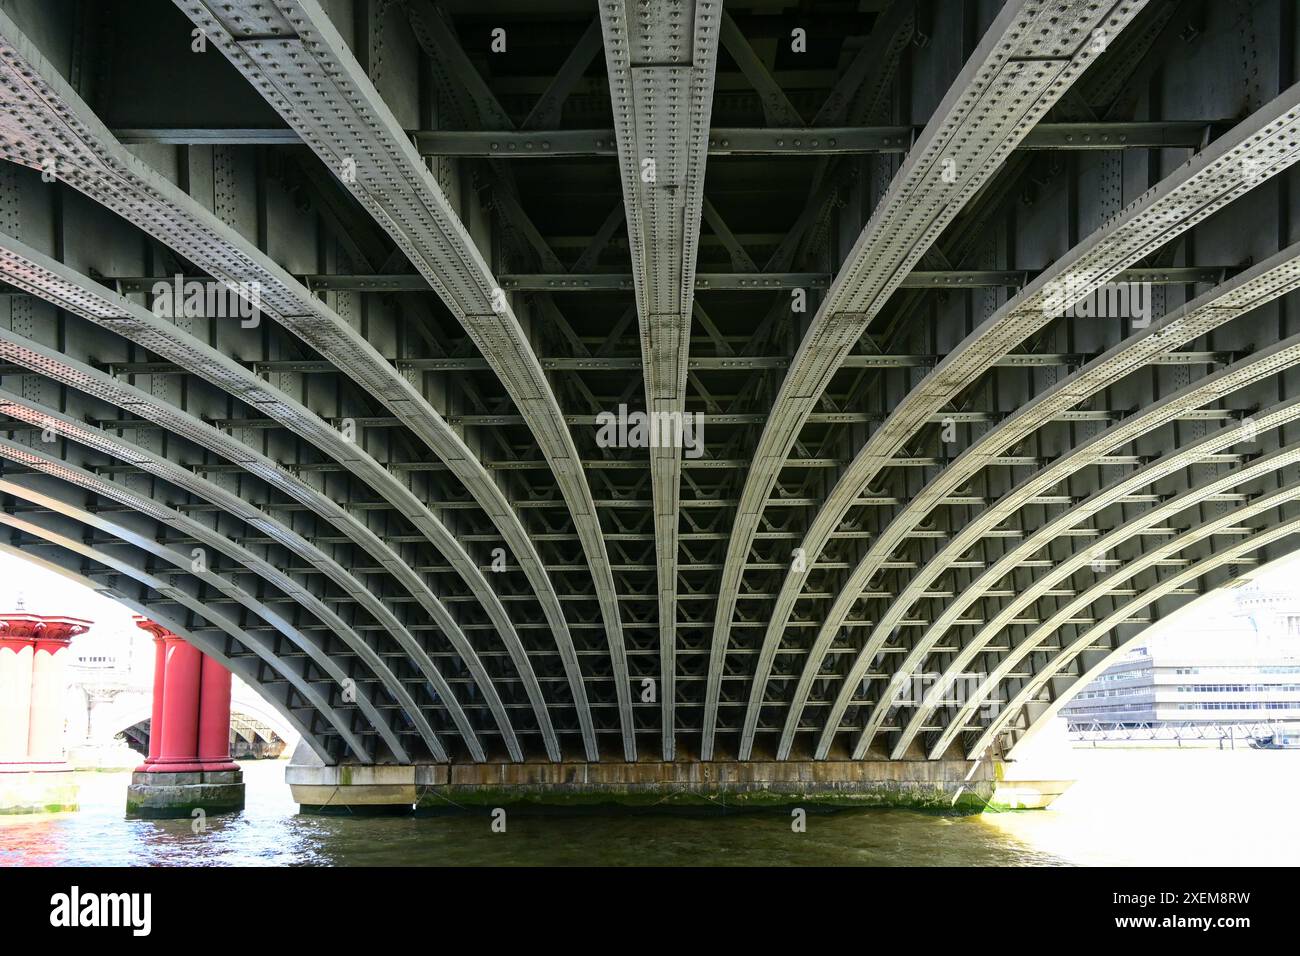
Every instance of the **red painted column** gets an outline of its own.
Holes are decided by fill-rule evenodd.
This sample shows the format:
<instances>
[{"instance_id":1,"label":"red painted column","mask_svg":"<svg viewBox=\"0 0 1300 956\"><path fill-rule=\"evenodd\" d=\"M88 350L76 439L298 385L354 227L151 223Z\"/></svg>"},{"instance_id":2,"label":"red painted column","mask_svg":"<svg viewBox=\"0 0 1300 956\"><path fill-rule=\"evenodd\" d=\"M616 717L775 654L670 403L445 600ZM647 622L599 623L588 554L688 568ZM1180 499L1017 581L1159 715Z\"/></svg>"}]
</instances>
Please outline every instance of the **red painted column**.
<instances>
[{"instance_id":1,"label":"red painted column","mask_svg":"<svg viewBox=\"0 0 1300 956\"><path fill-rule=\"evenodd\" d=\"M168 635L166 642L162 737L159 758L148 768L155 771L176 772L197 771L203 769L198 762L199 699L201 684L202 653L175 635Z\"/></svg>"},{"instance_id":2,"label":"red painted column","mask_svg":"<svg viewBox=\"0 0 1300 956\"><path fill-rule=\"evenodd\" d=\"M212 658L204 655L202 661L199 724L198 756L206 771L232 771L240 769L230 758L231 702L231 673Z\"/></svg>"},{"instance_id":3,"label":"red painted column","mask_svg":"<svg viewBox=\"0 0 1300 956\"><path fill-rule=\"evenodd\" d=\"M230 758L229 744L231 717L231 672L167 629L142 617L137 617L136 624L155 636L155 668L149 757L137 772L157 772L238 771L239 767Z\"/></svg>"},{"instance_id":4,"label":"red painted column","mask_svg":"<svg viewBox=\"0 0 1300 956\"><path fill-rule=\"evenodd\" d=\"M63 770L63 749L65 689L62 678L62 660L57 657L73 637L89 630L92 622L73 618L39 615L19 611L0 615L0 764L15 770Z\"/></svg>"},{"instance_id":5,"label":"red painted column","mask_svg":"<svg viewBox=\"0 0 1300 956\"><path fill-rule=\"evenodd\" d=\"M66 754L64 743L66 687L64 681L63 652L70 642L68 638L38 639L34 642L28 760L34 763L60 765L64 763Z\"/></svg>"},{"instance_id":6,"label":"red painted column","mask_svg":"<svg viewBox=\"0 0 1300 956\"><path fill-rule=\"evenodd\" d=\"M134 619L137 626L153 635L155 647L155 659L153 679L149 750L145 763L139 767L136 771L149 771L149 765L157 760L161 754L162 731L164 722L164 708L163 710L166 665L166 638L171 632L138 614Z\"/></svg>"}]
</instances>

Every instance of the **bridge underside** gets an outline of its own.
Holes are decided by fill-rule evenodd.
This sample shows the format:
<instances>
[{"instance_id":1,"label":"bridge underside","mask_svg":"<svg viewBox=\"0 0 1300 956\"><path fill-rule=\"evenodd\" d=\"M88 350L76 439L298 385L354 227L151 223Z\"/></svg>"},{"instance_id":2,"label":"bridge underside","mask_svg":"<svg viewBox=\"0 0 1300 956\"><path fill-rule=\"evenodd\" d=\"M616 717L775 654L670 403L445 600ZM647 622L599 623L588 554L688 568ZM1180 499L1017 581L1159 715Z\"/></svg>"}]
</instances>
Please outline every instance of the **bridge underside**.
<instances>
[{"instance_id":1,"label":"bridge underside","mask_svg":"<svg viewBox=\"0 0 1300 956\"><path fill-rule=\"evenodd\" d=\"M744 0L176 0L7 3L0 23L0 547L75 576L185 637L254 686L303 738L315 787L365 773L401 788L576 785L816 790L990 783L969 761L1002 754L1156 620L1294 550L1300 525L1300 261L1291 166L1300 156L1295 10L1289 0L943 0L866 0L786 5ZM635 431L646 410L686 429L649 447Z\"/></svg>"}]
</instances>

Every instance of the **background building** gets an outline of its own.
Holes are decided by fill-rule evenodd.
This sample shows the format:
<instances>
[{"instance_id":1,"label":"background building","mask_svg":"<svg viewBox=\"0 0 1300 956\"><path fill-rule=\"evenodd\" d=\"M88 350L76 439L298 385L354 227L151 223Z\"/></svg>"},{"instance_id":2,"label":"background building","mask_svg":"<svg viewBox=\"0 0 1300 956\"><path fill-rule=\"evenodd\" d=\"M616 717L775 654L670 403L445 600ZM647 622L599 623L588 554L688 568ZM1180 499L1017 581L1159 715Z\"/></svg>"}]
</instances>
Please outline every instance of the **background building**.
<instances>
[{"instance_id":1,"label":"background building","mask_svg":"<svg viewBox=\"0 0 1300 956\"><path fill-rule=\"evenodd\" d=\"M1300 599L1294 593L1248 585L1228 594L1218 607L1188 618L1184 630L1136 650L1110 666L1062 709L1071 731L1083 731L1097 724L1126 726L1188 724L1271 724L1300 720Z\"/></svg>"}]
</instances>

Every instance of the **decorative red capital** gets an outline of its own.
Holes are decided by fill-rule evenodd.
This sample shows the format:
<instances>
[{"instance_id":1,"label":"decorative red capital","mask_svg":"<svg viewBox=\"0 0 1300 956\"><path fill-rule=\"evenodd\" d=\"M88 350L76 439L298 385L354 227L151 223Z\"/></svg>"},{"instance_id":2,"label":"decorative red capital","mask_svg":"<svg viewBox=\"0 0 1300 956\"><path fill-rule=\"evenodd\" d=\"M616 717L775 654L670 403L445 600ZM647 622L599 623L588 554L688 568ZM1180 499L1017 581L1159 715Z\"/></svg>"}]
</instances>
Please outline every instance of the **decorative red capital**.
<instances>
[{"instance_id":1,"label":"decorative red capital","mask_svg":"<svg viewBox=\"0 0 1300 956\"><path fill-rule=\"evenodd\" d=\"M168 629L141 615L134 615L133 619L137 627L153 635L155 640L165 640L167 639L180 640L180 638Z\"/></svg>"},{"instance_id":2,"label":"decorative red capital","mask_svg":"<svg viewBox=\"0 0 1300 956\"><path fill-rule=\"evenodd\" d=\"M73 637L87 632L94 622L70 617L37 615L26 612L0 614L0 642L36 642L66 646Z\"/></svg>"}]
</instances>

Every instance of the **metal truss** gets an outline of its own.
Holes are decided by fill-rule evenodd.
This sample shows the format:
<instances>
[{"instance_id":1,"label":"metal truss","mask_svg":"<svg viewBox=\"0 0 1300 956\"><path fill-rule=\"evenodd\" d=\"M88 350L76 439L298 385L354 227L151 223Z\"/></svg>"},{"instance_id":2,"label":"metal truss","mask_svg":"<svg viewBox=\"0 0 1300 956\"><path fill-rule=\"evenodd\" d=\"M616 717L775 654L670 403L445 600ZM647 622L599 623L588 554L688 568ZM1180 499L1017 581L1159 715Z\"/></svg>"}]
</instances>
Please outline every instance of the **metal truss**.
<instances>
[{"instance_id":1,"label":"metal truss","mask_svg":"<svg viewBox=\"0 0 1300 956\"><path fill-rule=\"evenodd\" d=\"M1014 147L1100 52L1087 39L1098 27L1117 33L1143 8L1144 2L1124 2L1103 8L1091 3L1046 3L1028 0L1007 4L957 78L862 233L807 330L775 400L745 480L728 550L714 625L702 747L704 760L712 756L720 687L732 615L748 555L767 498L808 417L830 379L904 276L969 200L992 175ZM784 619L807 572L795 561L773 619ZM761 699L763 681L752 683L751 702ZM805 547L815 556L821 548Z\"/></svg>"},{"instance_id":2,"label":"metal truss","mask_svg":"<svg viewBox=\"0 0 1300 956\"><path fill-rule=\"evenodd\" d=\"M706 153L722 12L722 0L695 0L683 11L677 2L635 3L626 0L606 0L599 5L613 109L639 325L647 412L657 421L666 421L673 436L683 429L697 248L701 223ZM659 629L662 754L665 761L675 758L676 638L682 442L671 436L649 448L656 548Z\"/></svg>"},{"instance_id":3,"label":"metal truss","mask_svg":"<svg viewBox=\"0 0 1300 956\"><path fill-rule=\"evenodd\" d=\"M988 530L1000 523L1035 493L1042 492L1059 483L1073 471L1091 463L1096 453L1115 448L1150 430L1168 422L1171 410L1185 404L1200 407L1300 363L1300 336L1294 336L1224 370L1208 376L1110 428L1055 460L1052 464L1024 482L963 529L916 578L917 588L906 588L879 623L847 673L818 744L818 754L827 753L840 717L849 705L858 681L872 658L892 632L892 625L915 598L921 581L933 581L938 575L931 570L967 551ZM884 716L882 712L873 714L853 751L863 754ZM826 639L828 621L818 636L819 642ZM843 626L844 616L838 616L834 628ZM798 691L794 706L802 707Z\"/></svg>"},{"instance_id":4,"label":"metal truss","mask_svg":"<svg viewBox=\"0 0 1300 956\"><path fill-rule=\"evenodd\" d=\"M1292 519L1273 527L1256 531L1241 542L1194 563L1189 567L1143 589L1139 595L1107 615L1068 643L1063 642L1057 654L1036 668L1019 692L999 708L998 714L966 751L972 759L984 753L1006 726L1044 686L1049 680L1076 657L1094 645L1137 610L1149 606L1175 589L1190 583L1218 568L1230 566L1245 556L1300 533L1300 519ZM1141 565L1146 568L1160 554L1171 553L1199 538L1215 533L1215 529L1246 515L1233 514L1205 524L1192 534L1186 534L1163 548L1142 557ZM1248 509L1253 513L1294 503L1300 493L1300 483L1294 483L1282 491L1263 497ZM941 753L958 733L963 731L973 712L964 705L930 749L931 754ZM1018 659L1032 651L1032 638L1041 638L1041 629L1010 655ZM991 674L990 679L975 692L979 699L998 682ZM1123 568L1112 577L1136 574L1142 567ZM1093 601L1105 595L1105 583L1092 590ZM1009 666L1001 668L1000 678L1004 675ZM1123 650L1123 644L1112 649Z\"/></svg>"},{"instance_id":5,"label":"metal truss","mask_svg":"<svg viewBox=\"0 0 1300 956\"><path fill-rule=\"evenodd\" d=\"M11 238L0 234L0 275L12 283L179 363L303 437L340 463L345 463L403 513L464 577L501 628L503 640L515 646L518 660L527 661L503 605L471 558L449 530L404 486L342 434L282 392L257 378L242 366L145 309L122 300L93 282ZM516 760L523 758L511 725L490 678L453 616L424 583L398 560L392 566L457 650L480 682L480 690L493 705L494 714ZM435 673L414 638L404 629L395 629L395 636L427 669L431 682ZM544 721L544 706L538 706L539 720ZM358 582L353 591L366 591Z\"/></svg>"},{"instance_id":6,"label":"metal truss","mask_svg":"<svg viewBox=\"0 0 1300 956\"><path fill-rule=\"evenodd\" d=\"M343 594L367 610L384 633L406 636L399 644L424 671L434 676L435 702L445 693L449 706L455 707L456 697L418 640L359 579L297 532L232 493L135 444L88 426L41 404L0 389L0 410L82 445L140 466L143 470L185 490L253 528L266 532L292 555L306 559L314 569L339 586ZM288 573L193 519L193 507L168 514L168 526L238 561L303 606L354 652L378 677L392 698L399 704L432 753L446 755L421 709L381 656L377 648L316 596L309 583L292 578ZM52 474L146 514L158 507L151 498L132 493L128 488L33 451L19 459L41 471ZM396 756L406 752L394 740L387 741ZM476 744L470 749L482 758L482 748ZM475 739L467 723L460 730ZM7 443L0 445L0 454L13 447ZM512 736L506 736L507 742L519 749ZM329 662L318 662L336 671Z\"/></svg>"},{"instance_id":7,"label":"metal truss","mask_svg":"<svg viewBox=\"0 0 1300 956\"><path fill-rule=\"evenodd\" d=\"M254 283L260 291L260 309L329 358L388 407L445 462L496 525L537 594L564 657L589 759L598 753L586 693L559 600L542 567L542 560L506 498L467 446L428 403L427 399L352 328L251 244L120 147L94 115L8 18L0 14L0 77L9 107L0 124L5 137L5 159L42 169L52 160L60 178L181 251L187 258L237 289L240 282ZM380 467L372 470L376 484L395 485ZM404 509L416 517L428 508L414 501Z\"/></svg>"},{"instance_id":8,"label":"metal truss","mask_svg":"<svg viewBox=\"0 0 1300 956\"><path fill-rule=\"evenodd\" d=\"M1203 483L1101 536L1090 548L1078 551L1069 559L1062 561L993 618L985 622L975 640L957 656L969 660L978 649L985 648L1004 628L1016 621L1016 613L1010 609L1024 599L1041 597L1049 588L1088 566L1107 567L1111 564L1100 556L1159 522L1203 503L1208 498L1290 467L1299 460L1296 446L1290 446L1216 480ZM884 720L893 694L886 692L874 709L854 748L856 753L864 753ZM1073 615L1088 604L1095 591L1091 589L1077 594L1047 621L1040 622L1041 627L1074 619ZM925 708L926 714L917 713L903 733L903 737L893 750L896 756L904 751L908 740L908 731L923 726L929 717L931 708ZM936 684L946 689L957 679L959 672L950 666ZM1245 518L1255 513L1255 503L1249 503L1232 512L1234 517ZM1218 526L1220 533L1243 533L1251 529L1231 526L1227 532ZM1128 581L1124 575L1111 575L1112 582ZM1051 636L1049 632L1041 630L1035 634L1041 639ZM1185 532L1179 536L1190 542L1200 540L1194 535L1187 539ZM906 679L899 671L899 686Z\"/></svg>"},{"instance_id":9,"label":"metal truss","mask_svg":"<svg viewBox=\"0 0 1300 956\"><path fill-rule=\"evenodd\" d=\"M139 585L136 595L125 592L119 582L110 587L33 553L33 548L4 544L6 552L53 567L58 573L80 577L90 588L160 623L227 667L260 692L290 721L317 754L327 761L337 761L342 755L329 745L314 719L304 719L290 691L333 728L354 759L366 764L373 761L372 751L331 701L331 693L307 677L292 658L278 652L272 643L242 629L239 625L168 581L148 572L138 551L111 553L89 546L60 528L50 517L23 518L0 511L0 524L80 558L79 567L84 569L84 562L94 562ZM284 680L284 692L276 695L262 671L236 652L241 644ZM181 618L156 606L164 595L189 614ZM208 635L213 629L236 643L234 649ZM70 508L69 515L90 518L90 513Z\"/></svg>"},{"instance_id":10,"label":"metal truss","mask_svg":"<svg viewBox=\"0 0 1300 956\"><path fill-rule=\"evenodd\" d=\"M1114 482L1083 501L1074 504L1005 553L945 608L930 630L915 643L899 669L900 674L910 673L921 666L927 655L934 652L961 617L976 601L993 596L998 584L1031 557L1112 505L1122 502L1125 496L1232 446L1257 439L1261 435L1300 419L1300 401L1292 401L1253 413L1246 421L1226 426L1186 446L1172 450L1154 462ZM1022 598L1031 593L1037 596L1053 593L1053 585L1034 586L1017 592L1004 590L1000 596L1016 598L997 617L1000 627L985 626L953 656L938 683L941 687L950 683L997 636L998 630L1014 617L1011 605L1022 605ZM896 741L893 755L904 753L931 714L933 707L925 703L918 707ZM1134 533L1142 533L1149 511L1133 522ZM1087 548L1091 559L1098 552L1096 543ZM1212 500L1218 493L1211 493L1205 497Z\"/></svg>"},{"instance_id":11,"label":"metal truss","mask_svg":"<svg viewBox=\"0 0 1300 956\"><path fill-rule=\"evenodd\" d=\"M1214 722L1180 721L1105 722L1094 720L1085 725L1072 724L1068 734L1075 743L1105 741L1180 741L1184 740L1243 741L1270 739L1280 726L1288 725L1291 721L1226 723ZM1081 687L1088 681L1080 681Z\"/></svg>"},{"instance_id":12,"label":"metal truss","mask_svg":"<svg viewBox=\"0 0 1300 956\"><path fill-rule=\"evenodd\" d=\"M428 169L323 9L311 0L268 7L257 0L240 2L177 0L177 5L202 29L370 212L455 315L497 375L532 432L567 503L588 561L604 619L618 702L625 760L636 759L635 729L620 612L608 556L587 480L578 464L579 454L548 380L499 283ZM581 692L580 681L574 688L575 700Z\"/></svg>"},{"instance_id":13,"label":"metal truss","mask_svg":"<svg viewBox=\"0 0 1300 956\"><path fill-rule=\"evenodd\" d=\"M1126 266L1164 244L1216 210L1300 159L1295 137L1300 121L1300 91L1297 87L1232 130L1131 206L1124 216L1090 236L977 329L916 388L869 439L829 493L804 542L805 553L820 555L827 533L837 526L862 488L868 487L890 458L925 421L986 368L992 356L1001 355L1096 290ZM983 466L990 452L1006 436L1011 443L1041 422L1037 399L1000 432L996 428L901 511L848 577L805 664L802 692L796 690L790 713L799 714L826 647L833 641L863 587L932 507L934 502ZM806 575L790 570L778 600L768 641L774 648ZM1123 346L1093 364L1102 383L1137 367ZM1069 407L1086 397L1090 390L1081 386L1076 399L1075 380L1046 397L1047 415L1055 403ZM972 533L1000 522L1003 512L991 511L984 522L972 525ZM1221 321L1208 312L1193 319L1188 330ZM877 646L889 637L887 629L873 636L867 647ZM1161 340L1155 335L1140 337L1148 349ZM761 701L761 688L750 704L755 710Z\"/></svg>"},{"instance_id":14,"label":"metal truss","mask_svg":"<svg viewBox=\"0 0 1300 956\"><path fill-rule=\"evenodd\" d=\"M1300 286L1300 246L1292 246L1209 292L1104 353L1039 396L980 437L904 508L880 537L881 550L890 554L901 538L914 533L935 502L957 488L988 464L989 456L1014 445L1060 410L1072 407L1137 370L1157 354L1166 353ZM868 659L890 634L892 622L906 613L919 596L948 566L1029 499L1055 485L1074 470L1095 464L1099 458L1186 409L1188 405L1176 395L1124 420L1093 439L1065 453L962 529L901 592L881 618L879 627L861 654ZM864 576L857 570L832 610L822 639L828 645L857 596L850 599L851 589ZM1238 383L1242 377L1226 371L1209 376L1187 393L1187 402L1202 405L1201 398L1220 381ZM869 744L884 714L878 707L866 724L862 748ZM874 574L876 558L869 553L862 564ZM806 693L802 683L795 695L795 708ZM970 591L969 600L979 599L978 589ZM798 721L793 711L789 726Z\"/></svg>"},{"instance_id":15,"label":"metal truss","mask_svg":"<svg viewBox=\"0 0 1300 956\"><path fill-rule=\"evenodd\" d=\"M1241 15L1177 0L1028 0L956 5L941 18L909 0L771 12L756 0L609 1L538 9L524 0L377 2L175 0L175 5L17 5L0 14L0 427L7 547L57 562L215 649L301 727L324 761L561 760L662 759L947 757L985 733L998 749L1051 713L1109 650L1258 557L1247 551L1214 568L1204 561L1292 519L1291 504L1255 510L1296 476L1297 254L1288 228L1299 101L1287 83L1294 12L1268 3ZM620 406L702 422L705 448L604 448L596 430ZM167 316L150 312L159 280L258 290L263 322L243 327L220 312ZM996 668L983 703L1024 702L996 731L948 708L939 693L912 704L895 691L922 671L946 686ZM1150 328L1074 311L1107 282L1148 287ZM1089 631L1108 625L1041 684L1029 684ZM192 91L174 83L178 54L196 78ZM340 679L357 681L358 701L341 699ZM1145 591L1182 575L1150 606Z\"/></svg>"}]
</instances>

